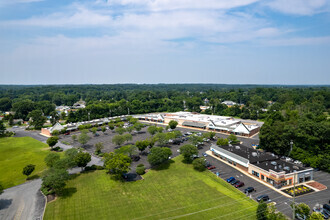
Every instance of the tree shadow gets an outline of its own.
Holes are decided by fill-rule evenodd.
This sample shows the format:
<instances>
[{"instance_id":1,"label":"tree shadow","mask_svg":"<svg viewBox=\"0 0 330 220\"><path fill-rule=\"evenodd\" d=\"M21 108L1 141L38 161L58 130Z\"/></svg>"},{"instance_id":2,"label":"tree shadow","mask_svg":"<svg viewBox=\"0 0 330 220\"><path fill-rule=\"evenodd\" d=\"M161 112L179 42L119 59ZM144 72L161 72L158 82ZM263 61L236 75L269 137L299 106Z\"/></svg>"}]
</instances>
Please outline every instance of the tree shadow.
<instances>
[{"instance_id":1,"label":"tree shadow","mask_svg":"<svg viewBox=\"0 0 330 220\"><path fill-rule=\"evenodd\" d=\"M182 163L187 164L192 164L192 160L188 160L184 159L183 158Z\"/></svg>"},{"instance_id":2,"label":"tree shadow","mask_svg":"<svg viewBox=\"0 0 330 220\"><path fill-rule=\"evenodd\" d=\"M73 173L75 174L70 174L69 176L69 180L72 180L80 176L82 174L80 173Z\"/></svg>"},{"instance_id":3,"label":"tree shadow","mask_svg":"<svg viewBox=\"0 0 330 220\"><path fill-rule=\"evenodd\" d=\"M28 180L32 180L40 178L41 177L37 174L36 174L32 176L30 176L26 179Z\"/></svg>"},{"instance_id":4,"label":"tree shadow","mask_svg":"<svg viewBox=\"0 0 330 220\"><path fill-rule=\"evenodd\" d=\"M161 170L165 170L169 168L172 163L176 163L172 160L170 160L166 161L166 162L162 164L152 168L152 170L160 171Z\"/></svg>"},{"instance_id":5,"label":"tree shadow","mask_svg":"<svg viewBox=\"0 0 330 220\"><path fill-rule=\"evenodd\" d=\"M8 208L11 204L12 203L12 199L0 199L0 210Z\"/></svg>"},{"instance_id":6,"label":"tree shadow","mask_svg":"<svg viewBox=\"0 0 330 220\"><path fill-rule=\"evenodd\" d=\"M61 198L66 198L71 197L75 192L76 194L77 190L75 187L71 187L63 189L59 195Z\"/></svg>"}]
</instances>

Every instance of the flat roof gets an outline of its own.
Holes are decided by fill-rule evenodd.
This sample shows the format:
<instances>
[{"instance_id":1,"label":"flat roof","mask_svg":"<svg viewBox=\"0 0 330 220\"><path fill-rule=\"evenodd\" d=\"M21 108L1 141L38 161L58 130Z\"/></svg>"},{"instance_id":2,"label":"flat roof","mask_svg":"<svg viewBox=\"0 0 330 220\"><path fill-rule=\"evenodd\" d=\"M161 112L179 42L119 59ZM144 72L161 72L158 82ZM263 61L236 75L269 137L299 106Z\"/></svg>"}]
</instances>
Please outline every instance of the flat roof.
<instances>
[{"instance_id":1,"label":"flat roof","mask_svg":"<svg viewBox=\"0 0 330 220\"><path fill-rule=\"evenodd\" d=\"M299 172L300 171L306 170L306 168L294 164L281 159L276 155L268 152L263 152L253 149L255 148L245 146L243 145L234 145L220 146L212 145L215 149L217 148L221 148L225 150L231 154L235 154L241 157L249 160L249 163L267 171L272 170L276 172L283 172L283 170L286 174L291 173L295 171Z\"/></svg>"}]
</instances>

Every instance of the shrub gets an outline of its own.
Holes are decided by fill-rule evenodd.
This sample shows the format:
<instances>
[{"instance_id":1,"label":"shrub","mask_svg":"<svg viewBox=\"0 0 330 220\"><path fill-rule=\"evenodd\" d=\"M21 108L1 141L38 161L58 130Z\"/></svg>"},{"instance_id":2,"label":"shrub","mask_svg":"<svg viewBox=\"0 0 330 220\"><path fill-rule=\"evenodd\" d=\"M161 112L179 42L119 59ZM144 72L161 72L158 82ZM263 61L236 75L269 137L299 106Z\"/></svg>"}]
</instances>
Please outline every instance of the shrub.
<instances>
[{"instance_id":1,"label":"shrub","mask_svg":"<svg viewBox=\"0 0 330 220\"><path fill-rule=\"evenodd\" d=\"M143 164L139 164L136 169L136 173L140 175L143 175L145 172L145 166Z\"/></svg>"}]
</instances>

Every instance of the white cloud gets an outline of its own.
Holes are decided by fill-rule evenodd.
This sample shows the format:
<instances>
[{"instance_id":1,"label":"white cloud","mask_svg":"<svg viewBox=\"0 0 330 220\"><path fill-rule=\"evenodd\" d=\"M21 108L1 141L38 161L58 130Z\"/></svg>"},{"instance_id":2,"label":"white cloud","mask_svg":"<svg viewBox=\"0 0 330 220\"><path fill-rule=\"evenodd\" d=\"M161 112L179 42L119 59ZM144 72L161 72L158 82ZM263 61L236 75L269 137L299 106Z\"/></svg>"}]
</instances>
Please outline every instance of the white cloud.
<instances>
[{"instance_id":1,"label":"white cloud","mask_svg":"<svg viewBox=\"0 0 330 220\"><path fill-rule=\"evenodd\" d=\"M330 5L328 0L272 0L265 5L267 5L274 10L284 13L288 14L303 15L311 15L322 12L327 11L329 11L329 7Z\"/></svg>"},{"instance_id":2,"label":"white cloud","mask_svg":"<svg viewBox=\"0 0 330 220\"><path fill-rule=\"evenodd\" d=\"M42 17L34 17L22 20L14 20L10 21L2 22L3 25L10 26L29 26L50 27L67 27L67 28L87 26L97 26L106 25L110 24L112 20L111 16L107 15L103 15L87 9L83 7L78 7L75 12L63 13L55 13Z\"/></svg>"},{"instance_id":3,"label":"white cloud","mask_svg":"<svg viewBox=\"0 0 330 220\"><path fill-rule=\"evenodd\" d=\"M298 46L305 45L303 46L320 45L330 45L330 36L326 36L322 37L296 37L288 38L282 39L284 38L276 39L269 39L262 41L262 44L270 46Z\"/></svg>"},{"instance_id":4,"label":"white cloud","mask_svg":"<svg viewBox=\"0 0 330 220\"><path fill-rule=\"evenodd\" d=\"M27 3L40 2L45 0L1 0L0 3L0 7L3 6L13 4Z\"/></svg>"},{"instance_id":5,"label":"white cloud","mask_svg":"<svg viewBox=\"0 0 330 220\"><path fill-rule=\"evenodd\" d=\"M245 6L256 2L260 0L202 0L204 1L198 0L109 0L106 2L110 5L127 5L144 6L151 10L158 11L167 10L190 9L200 9L198 10L205 9L228 9L243 6Z\"/></svg>"}]
</instances>

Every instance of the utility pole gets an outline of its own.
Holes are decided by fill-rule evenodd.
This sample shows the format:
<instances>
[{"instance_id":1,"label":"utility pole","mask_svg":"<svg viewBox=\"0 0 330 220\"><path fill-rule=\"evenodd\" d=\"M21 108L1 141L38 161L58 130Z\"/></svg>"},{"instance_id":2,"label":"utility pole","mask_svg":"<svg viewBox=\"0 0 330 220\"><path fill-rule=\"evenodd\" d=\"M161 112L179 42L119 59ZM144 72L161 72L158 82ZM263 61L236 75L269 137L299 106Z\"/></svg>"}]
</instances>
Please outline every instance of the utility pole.
<instances>
[{"instance_id":1,"label":"utility pole","mask_svg":"<svg viewBox=\"0 0 330 220\"><path fill-rule=\"evenodd\" d=\"M293 214L292 219L295 219L295 193L296 179L296 171L294 171L294 185L293 200L293 207L292 205L293 209Z\"/></svg>"},{"instance_id":2,"label":"utility pole","mask_svg":"<svg viewBox=\"0 0 330 220\"><path fill-rule=\"evenodd\" d=\"M288 157L289 157L292 150L293 142L291 139L290 144L290 151L288 155Z\"/></svg>"}]
</instances>

